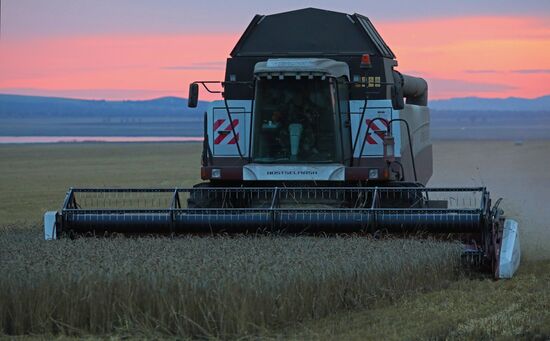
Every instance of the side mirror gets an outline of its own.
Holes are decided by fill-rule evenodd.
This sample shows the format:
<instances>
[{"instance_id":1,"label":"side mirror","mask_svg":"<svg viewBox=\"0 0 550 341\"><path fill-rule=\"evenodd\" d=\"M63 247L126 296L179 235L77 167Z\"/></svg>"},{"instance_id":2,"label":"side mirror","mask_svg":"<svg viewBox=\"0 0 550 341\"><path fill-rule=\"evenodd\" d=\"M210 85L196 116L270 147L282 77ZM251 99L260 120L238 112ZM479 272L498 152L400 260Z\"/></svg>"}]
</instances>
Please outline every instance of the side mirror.
<instances>
[{"instance_id":1,"label":"side mirror","mask_svg":"<svg viewBox=\"0 0 550 341\"><path fill-rule=\"evenodd\" d=\"M199 85L196 83L191 83L189 86L188 105L188 107L192 108L196 108L198 103L199 91Z\"/></svg>"}]
</instances>

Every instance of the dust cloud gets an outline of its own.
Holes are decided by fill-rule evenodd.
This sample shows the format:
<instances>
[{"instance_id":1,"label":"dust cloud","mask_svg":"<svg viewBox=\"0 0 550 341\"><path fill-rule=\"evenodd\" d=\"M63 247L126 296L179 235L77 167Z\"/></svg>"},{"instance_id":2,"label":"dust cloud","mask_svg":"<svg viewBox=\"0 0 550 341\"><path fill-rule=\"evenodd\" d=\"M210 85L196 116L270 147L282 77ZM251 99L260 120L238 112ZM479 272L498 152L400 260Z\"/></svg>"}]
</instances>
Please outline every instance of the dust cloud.
<instances>
[{"instance_id":1,"label":"dust cloud","mask_svg":"<svg viewBox=\"0 0 550 341\"><path fill-rule=\"evenodd\" d=\"M490 191L493 203L502 196L501 208L505 210L505 215L518 221L520 226L520 241L522 249L522 257L527 260L550 259L550 208L548 197L550 190L550 141L527 141L522 144L509 141L436 141L434 145L434 174L427 186L485 186Z\"/></svg>"}]
</instances>

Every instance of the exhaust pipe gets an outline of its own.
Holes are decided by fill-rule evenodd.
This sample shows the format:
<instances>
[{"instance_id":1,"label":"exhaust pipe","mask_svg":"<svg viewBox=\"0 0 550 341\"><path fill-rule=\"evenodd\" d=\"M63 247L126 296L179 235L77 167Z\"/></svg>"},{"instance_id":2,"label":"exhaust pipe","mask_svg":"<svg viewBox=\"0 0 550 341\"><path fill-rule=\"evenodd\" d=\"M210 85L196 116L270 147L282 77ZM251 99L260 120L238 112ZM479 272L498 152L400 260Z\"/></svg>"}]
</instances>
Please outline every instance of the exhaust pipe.
<instances>
[{"instance_id":1,"label":"exhaust pipe","mask_svg":"<svg viewBox=\"0 0 550 341\"><path fill-rule=\"evenodd\" d=\"M392 95L397 105L393 105L401 109L404 107L403 98L406 98L406 103L409 104L423 106L427 106L428 102L428 83L422 78L405 75L397 71L393 70L393 75L395 87L394 93Z\"/></svg>"}]
</instances>

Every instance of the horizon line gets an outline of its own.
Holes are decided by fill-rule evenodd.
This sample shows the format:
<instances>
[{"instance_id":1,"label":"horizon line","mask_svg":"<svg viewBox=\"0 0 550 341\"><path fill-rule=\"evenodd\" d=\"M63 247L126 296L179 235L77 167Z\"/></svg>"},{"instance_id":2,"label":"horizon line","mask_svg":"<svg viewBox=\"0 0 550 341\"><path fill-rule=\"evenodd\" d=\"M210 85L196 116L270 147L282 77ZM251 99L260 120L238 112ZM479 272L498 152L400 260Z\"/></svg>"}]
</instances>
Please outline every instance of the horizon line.
<instances>
[{"instance_id":1,"label":"horizon line","mask_svg":"<svg viewBox=\"0 0 550 341\"><path fill-rule=\"evenodd\" d=\"M96 101L119 102L143 102L157 100L159 99L172 98L184 100L189 100L185 97L173 96L168 96L150 97L138 99L116 99L98 98L88 99L80 97L49 96L47 95L34 95L14 93L0 92L0 96L9 96L32 97L58 99L78 100L83 101ZM502 97L487 97L471 96L453 97L433 99L429 100L429 102L440 101L452 100L459 99L469 99L492 100L522 99L523 100L535 100L540 99L546 97L550 97L550 92L548 94L531 98L527 97L518 97L514 96ZM203 100L199 101L208 103L215 101Z\"/></svg>"}]
</instances>

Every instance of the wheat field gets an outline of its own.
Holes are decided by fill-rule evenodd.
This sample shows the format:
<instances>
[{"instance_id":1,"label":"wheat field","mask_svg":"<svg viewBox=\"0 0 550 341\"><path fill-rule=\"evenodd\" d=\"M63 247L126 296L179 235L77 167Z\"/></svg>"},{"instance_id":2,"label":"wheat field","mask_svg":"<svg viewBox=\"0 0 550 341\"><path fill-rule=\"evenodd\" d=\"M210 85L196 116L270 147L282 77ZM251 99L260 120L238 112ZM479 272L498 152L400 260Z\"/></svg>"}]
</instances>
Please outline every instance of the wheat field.
<instances>
[{"instance_id":1,"label":"wheat field","mask_svg":"<svg viewBox=\"0 0 550 341\"><path fill-rule=\"evenodd\" d=\"M275 328L282 328L301 321L325 317L337 311L367 308L376 301L394 300L408 293L440 289L458 277L461 245L424 240L374 240L363 237L294 237L272 236L152 238L86 238L45 242L35 232L5 229L0 234L0 274L0 316L1 330L8 335L32 334L95 335L133 335L226 338L259 335Z\"/></svg>"},{"instance_id":2,"label":"wheat field","mask_svg":"<svg viewBox=\"0 0 550 341\"><path fill-rule=\"evenodd\" d=\"M549 147L547 142L530 142L521 147L497 143L447 142L435 145L435 168L434 185L487 185L495 197L504 196L503 208L520 221L523 258L517 277L509 281L493 281L487 276L467 276L459 265L460 245L429 240L376 239L361 237L297 237L271 236L86 239L43 241L40 220L44 211L59 208L68 187L78 187L186 187L199 182L200 145L192 144L80 144L0 146L0 310L0 336L120 338L237 338L380 340L385 339L547 339L550 335L550 270L547 215L540 200L545 197L545 184L550 184L549 174L537 171L548 161L536 157ZM504 170L493 176L487 176L494 167ZM529 159L533 168L523 169Z\"/></svg>"}]
</instances>

